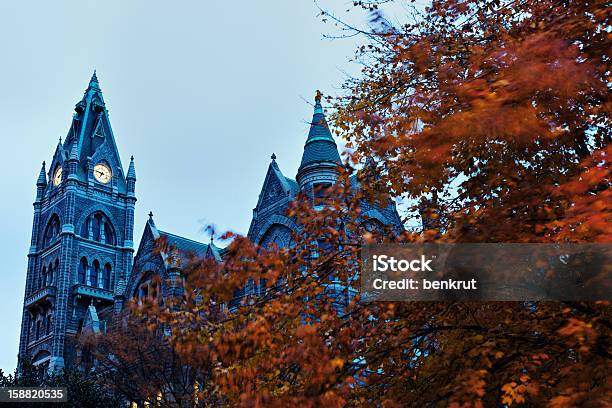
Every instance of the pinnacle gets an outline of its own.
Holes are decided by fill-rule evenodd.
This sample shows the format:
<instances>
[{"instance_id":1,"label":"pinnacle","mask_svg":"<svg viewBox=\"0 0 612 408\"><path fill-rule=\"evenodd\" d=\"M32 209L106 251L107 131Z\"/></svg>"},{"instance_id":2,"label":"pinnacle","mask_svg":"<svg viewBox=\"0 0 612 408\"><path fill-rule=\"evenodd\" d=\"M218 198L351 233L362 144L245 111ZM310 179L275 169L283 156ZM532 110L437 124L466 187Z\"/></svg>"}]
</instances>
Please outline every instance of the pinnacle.
<instances>
[{"instance_id":1,"label":"pinnacle","mask_svg":"<svg viewBox=\"0 0 612 408\"><path fill-rule=\"evenodd\" d=\"M41 185L43 186L47 184L45 162L44 160L42 163L42 165L37 182L37 185Z\"/></svg>"}]
</instances>

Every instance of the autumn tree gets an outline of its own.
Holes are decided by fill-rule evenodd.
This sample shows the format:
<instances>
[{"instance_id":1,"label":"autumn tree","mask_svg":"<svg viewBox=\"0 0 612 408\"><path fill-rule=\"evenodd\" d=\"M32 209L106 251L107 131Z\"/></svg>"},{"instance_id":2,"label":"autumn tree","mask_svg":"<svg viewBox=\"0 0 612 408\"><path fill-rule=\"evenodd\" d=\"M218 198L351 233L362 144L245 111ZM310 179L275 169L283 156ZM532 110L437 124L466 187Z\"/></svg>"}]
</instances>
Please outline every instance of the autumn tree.
<instances>
[{"instance_id":1,"label":"autumn tree","mask_svg":"<svg viewBox=\"0 0 612 408\"><path fill-rule=\"evenodd\" d=\"M364 66L362 73L345 84L346 95L335 99L335 128L348 143L351 154L325 206L313 208L306 196L298 197L289 213L300 227L292 248L259 247L244 237L226 234L232 241L222 262L196 261L184 270L184 295L161 307L151 307L134 312L170 347L169 353L192 370L197 393L191 403L234 406L439 406L474 407L507 405L538 406L610 406L611 310L609 302L360 302L358 290L361 242L610 242L609 146L610 108L608 85L610 76L609 12L604 1L437 1L407 24L393 25L385 19L376 1L355 3L372 13L372 31L343 26L364 36L367 42L357 53ZM360 231L360 201L383 201L399 196L418 203L416 209L430 221L422 234ZM255 284L258 290L232 304L237 289ZM144 361L157 371L163 369L147 357ZM325 17L343 25L341 19L326 12ZM356 192L353 175L362 189ZM137 375L150 375L149 367ZM157 383L155 391L167 389Z\"/></svg>"},{"instance_id":2,"label":"autumn tree","mask_svg":"<svg viewBox=\"0 0 612 408\"><path fill-rule=\"evenodd\" d=\"M50 372L44 365L36 366L31 359L27 356L19 361L19 365L13 374L6 375L0 369L0 387L65 387L68 399L62 406L73 408L113 408L120 407L122 403L121 397L111 391L101 383L96 375L88 374L76 369L66 368L59 371ZM20 403L19 407L25 408L42 406L40 402ZM18 406L14 403L7 403L6 406Z\"/></svg>"}]
</instances>

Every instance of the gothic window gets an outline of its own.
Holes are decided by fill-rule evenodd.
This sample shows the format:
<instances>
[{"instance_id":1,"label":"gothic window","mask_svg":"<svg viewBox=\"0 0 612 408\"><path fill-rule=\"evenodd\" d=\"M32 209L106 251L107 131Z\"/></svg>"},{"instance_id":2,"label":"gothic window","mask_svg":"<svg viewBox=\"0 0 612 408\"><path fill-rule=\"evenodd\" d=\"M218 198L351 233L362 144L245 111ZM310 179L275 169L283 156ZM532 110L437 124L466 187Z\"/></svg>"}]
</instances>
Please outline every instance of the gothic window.
<instances>
[{"instance_id":1,"label":"gothic window","mask_svg":"<svg viewBox=\"0 0 612 408\"><path fill-rule=\"evenodd\" d=\"M94 260L91 267L90 268L89 280L88 284L91 286L96 287L98 286L98 278L100 271L100 265L98 260Z\"/></svg>"},{"instance_id":2,"label":"gothic window","mask_svg":"<svg viewBox=\"0 0 612 408\"><path fill-rule=\"evenodd\" d=\"M116 245L116 235L113 226L105 215L101 212L96 212L87 218L81 227L80 235L85 238L112 245Z\"/></svg>"},{"instance_id":3,"label":"gothic window","mask_svg":"<svg viewBox=\"0 0 612 408\"><path fill-rule=\"evenodd\" d=\"M109 289L110 287L110 283L111 271L112 269L110 264L106 263L104 267L103 273L102 276L102 281L101 286L105 289Z\"/></svg>"},{"instance_id":4,"label":"gothic window","mask_svg":"<svg viewBox=\"0 0 612 408\"><path fill-rule=\"evenodd\" d=\"M52 318L51 314L49 314L47 315L46 328L46 333L47 335L51 333L52 322Z\"/></svg>"},{"instance_id":5,"label":"gothic window","mask_svg":"<svg viewBox=\"0 0 612 408\"><path fill-rule=\"evenodd\" d=\"M135 294L139 302L146 300L160 300L161 296L161 284L159 276L155 275L151 273L147 273L143 278L137 288Z\"/></svg>"},{"instance_id":6,"label":"gothic window","mask_svg":"<svg viewBox=\"0 0 612 408\"><path fill-rule=\"evenodd\" d=\"M36 323L35 339L39 339L41 332L41 320L37 320Z\"/></svg>"},{"instance_id":7,"label":"gothic window","mask_svg":"<svg viewBox=\"0 0 612 408\"><path fill-rule=\"evenodd\" d=\"M263 236L259 243L262 248L272 248L273 244L277 245L279 249L290 247L292 247L294 244L291 234L293 233L289 228L283 225L279 224L273 224L266 232Z\"/></svg>"},{"instance_id":8,"label":"gothic window","mask_svg":"<svg viewBox=\"0 0 612 408\"><path fill-rule=\"evenodd\" d=\"M60 228L60 223L59 218L55 213L49 221L45 230L43 242L43 247L47 247L59 236Z\"/></svg>"},{"instance_id":9,"label":"gothic window","mask_svg":"<svg viewBox=\"0 0 612 408\"><path fill-rule=\"evenodd\" d=\"M79 264L78 271L78 283L81 284L86 284L86 274L88 270L88 264L87 260L84 256L81 260Z\"/></svg>"}]
</instances>

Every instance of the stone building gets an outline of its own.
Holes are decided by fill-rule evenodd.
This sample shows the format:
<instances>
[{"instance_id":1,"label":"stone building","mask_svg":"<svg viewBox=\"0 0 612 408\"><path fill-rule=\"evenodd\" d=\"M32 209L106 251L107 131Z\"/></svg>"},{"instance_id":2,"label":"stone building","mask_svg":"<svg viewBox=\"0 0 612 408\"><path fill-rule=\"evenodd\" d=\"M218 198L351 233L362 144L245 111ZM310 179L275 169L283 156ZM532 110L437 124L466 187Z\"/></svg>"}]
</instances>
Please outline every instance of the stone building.
<instances>
[{"instance_id":1,"label":"stone building","mask_svg":"<svg viewBox=\"0 0 612 408\"><path fill-rule=\"evenodd\" d=\"M133 157L125 174L123 169L100 86L95 71L83 97L77 104L67 137L59 143L48 168L43 164L37 181L31 244L29 252L19 351L19 356L30 355L37 364L48 364L51 369L72 364L76 357L75 345L78 337L84 331L104 332L107 319L122 309L125 299L142 296L166 296L179 289L166 287L169 278L180 275L180 263L171 262L167 254L154 251L155 240L162 237L178 251L179 257L189 254L222 260L225 250L214 245L197 242L157 229L151 213L134 257L133 236L136 176ZM337 146L327 124L318 94L309 133L306 139L301 163L294 179L284 176L273 154L254 210L248 237L260 246L275 243L281 247L290 246L292 233L300 228L285 213L290 202L302 191L309 197L315 196L336 181L341 161ZM364 223L389 226L398 233L403 228L394 204L379 206L362 203Z\"/></svg>"}]
</instances>

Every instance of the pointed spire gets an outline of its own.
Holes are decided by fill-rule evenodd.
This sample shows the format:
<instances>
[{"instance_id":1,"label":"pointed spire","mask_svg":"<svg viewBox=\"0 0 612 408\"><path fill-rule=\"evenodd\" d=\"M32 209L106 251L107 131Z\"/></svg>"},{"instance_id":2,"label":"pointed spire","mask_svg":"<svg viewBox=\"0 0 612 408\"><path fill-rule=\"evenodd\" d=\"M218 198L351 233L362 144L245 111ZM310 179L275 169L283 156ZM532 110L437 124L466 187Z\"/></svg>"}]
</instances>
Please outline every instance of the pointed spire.
<instances>
[{"instance_id":1,"label":"pointed spire","mask_svg":"<svg viewBox=\"0 0 612 408\"><path fill-rule=\"evenodd\" d=\"M45 165L45 161L43 161L39 176L36 184L40 186L46 186L47 184L46 172Z\"/></svg>"},{"instance_id":2,"label":"pointed spire","mask_svg":"<svg viewBox=\"0 0 612 408\"><path fill-rule=\"evenodd\" d=\"M315 103L313 117L311 125L304 149L300 169L312 163L321 162L341 163L340 158L335 141L331 133L325 117L321 103L322 93L318 90L315 97Z\"/></svg>"},{"instance_id":3,"label":"pointed spire","mask_svg":"<svg viewBox=\"0 0 612 408\"><path fill-rule=\"evenodd\" d=\"M57 147L56 148L56 152L59 151L63 153L62 139L60 136ZM62 157L64 157L64 154L62 154Z\"/></svg>"},{"instance_id":4,"label":"pointed spire","mask_svg":"<svg viewBox=\"0 0 612 408\"><path fill-rule=\"evenodd\" d=\"M100 90L100 88L95 68L94 71L89 83L88 89L93 89Z\"/></svg>"},{"instance_id":5,"label":"pointed spire","mask_svg":"<svg viewBox=\"0 0 612 408\"><path fill-rule=\"evenodd\" d=\"M135 171L134 158L132 155L129 167L126 178L128 180L133 179L131 180L136 180L136 175Z\"/></svg>"},{"instance_id":6,"label":"pointed spire","mask_svg":"<svg viewBox=\"0 0 612 408\"><path fill-rule=\"evenodd\" d=\"M313 141L320 140L330 141L335 144L334 140L329 129L323 110L321 103L322 93L318 90L316 91L315 100L314 111L310 129L306 143L307 144Z\"/></svg>"}]
</instances>

